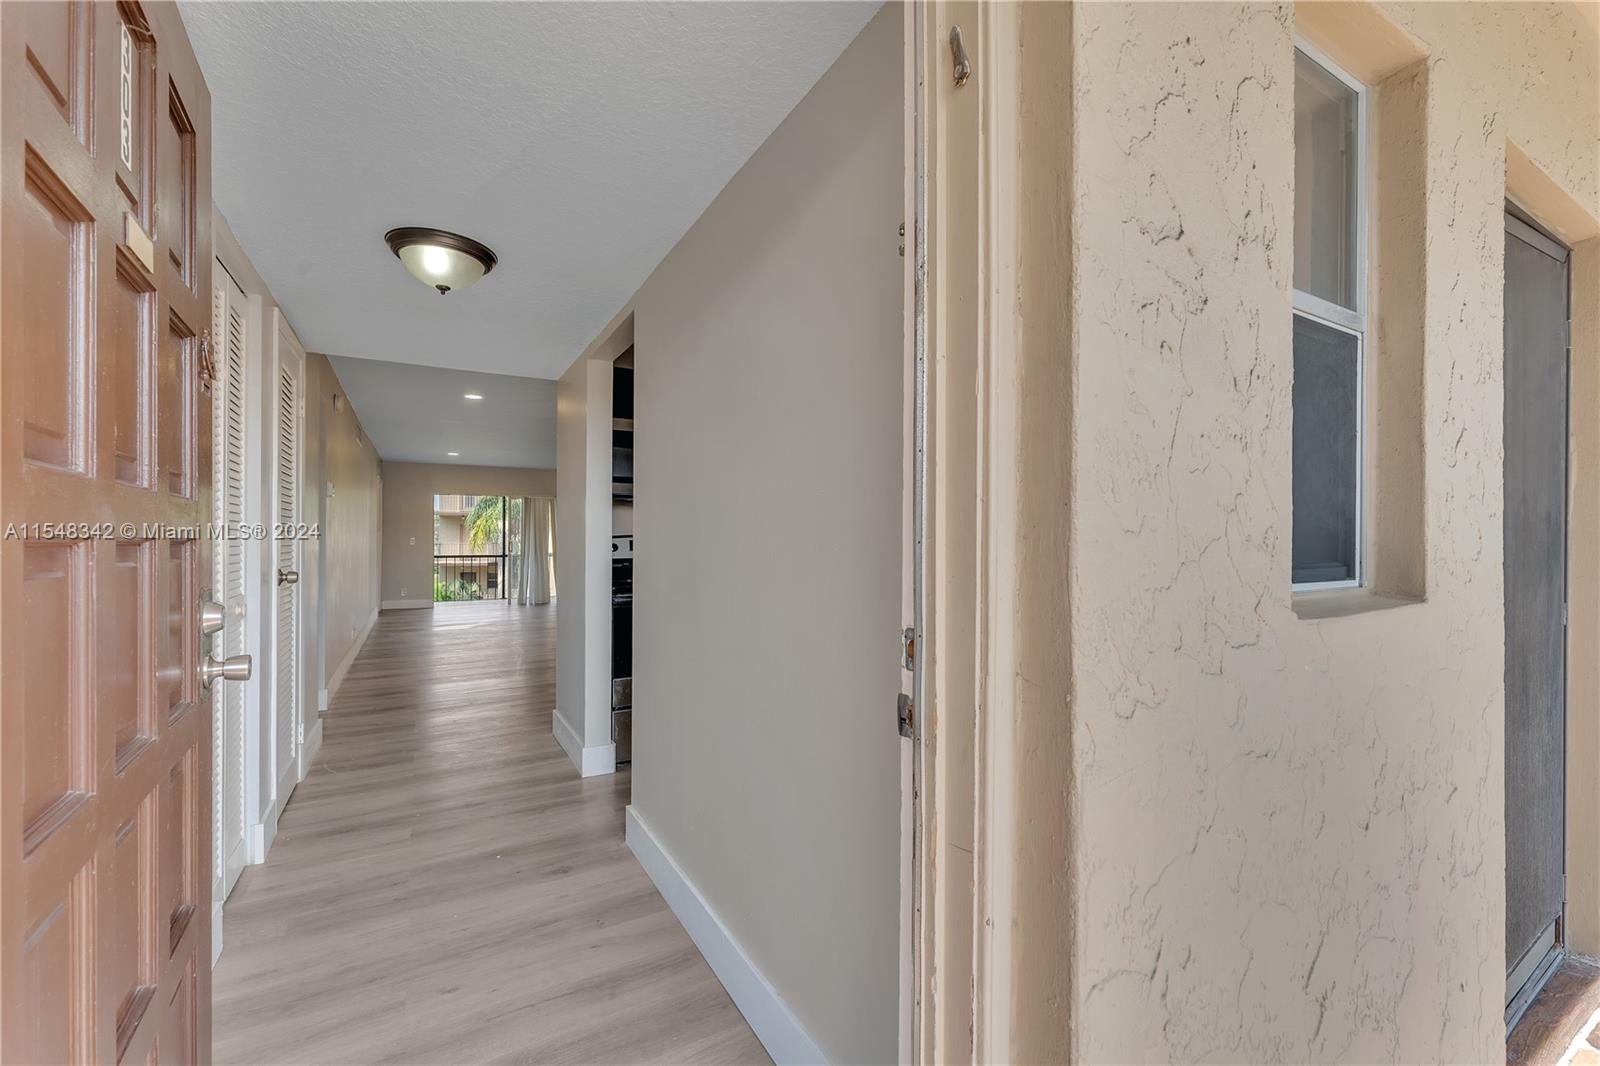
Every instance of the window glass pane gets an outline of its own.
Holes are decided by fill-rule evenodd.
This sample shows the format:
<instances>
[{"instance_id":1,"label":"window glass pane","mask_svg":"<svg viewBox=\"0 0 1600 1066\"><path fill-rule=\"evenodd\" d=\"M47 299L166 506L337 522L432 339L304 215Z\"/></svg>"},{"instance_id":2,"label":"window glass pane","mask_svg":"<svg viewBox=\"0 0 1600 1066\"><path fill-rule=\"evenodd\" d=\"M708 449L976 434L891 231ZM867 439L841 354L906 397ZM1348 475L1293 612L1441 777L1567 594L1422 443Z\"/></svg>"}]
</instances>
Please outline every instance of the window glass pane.
<instances>
[{"instance_id":1,"label":"window glass pane","mask_svg":"<svg viewBox=\"0 0 1600 1066\"><path fill-rule=\"evenodd\" d=\"M1296 314L1293 329L1293 501L1292 580L1296 583L1349 581L1356 578L1359 381L1359 340L1353 335Z\"/></svg>"},{"instance_id":2,"label":"window glass pane","mask_svg":"<svg viewBox=\"0 0 1600 1066\"><path fill-rule=\"evenodd\" d=\"M1295 177L1294 287L1349 309L1356 310L1357 275L1357 133L1358 94L1313 60L1297 51L1295 99Z\"/></svg>"}]
</instances>

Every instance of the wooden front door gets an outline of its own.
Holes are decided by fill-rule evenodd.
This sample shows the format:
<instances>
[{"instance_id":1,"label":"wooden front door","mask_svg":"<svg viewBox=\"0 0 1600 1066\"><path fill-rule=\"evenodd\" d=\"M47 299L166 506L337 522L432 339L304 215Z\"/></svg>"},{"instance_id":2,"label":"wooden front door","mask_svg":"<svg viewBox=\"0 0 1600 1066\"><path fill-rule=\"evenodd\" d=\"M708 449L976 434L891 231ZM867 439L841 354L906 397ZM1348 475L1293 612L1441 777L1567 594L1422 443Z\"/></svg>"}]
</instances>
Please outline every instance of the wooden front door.
<instances>
[{"instance_id":1,"label":"wooden front door","mask_svg":"<svg viewBox=\"0 0 1600 1066\"><path fill-rule=\"evenodd\" d=\"M72 2L0 4L0 525L0 972L0 1058L9 1063L201 1062L210 1056L211 715L198 674L203 653L198 604L210 574L209 512L211 398L204 386L211 294L210 97L173 5Z\"/></svg>"}]
</instances>

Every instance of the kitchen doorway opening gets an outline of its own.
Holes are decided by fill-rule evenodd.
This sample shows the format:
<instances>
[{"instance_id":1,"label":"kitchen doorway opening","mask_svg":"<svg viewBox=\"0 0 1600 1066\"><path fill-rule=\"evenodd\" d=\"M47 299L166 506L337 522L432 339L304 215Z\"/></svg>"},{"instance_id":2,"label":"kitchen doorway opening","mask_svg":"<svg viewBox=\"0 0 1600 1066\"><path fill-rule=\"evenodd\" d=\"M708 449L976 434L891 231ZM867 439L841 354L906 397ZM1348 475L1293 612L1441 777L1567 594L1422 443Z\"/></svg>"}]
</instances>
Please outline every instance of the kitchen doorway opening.
<instances>
[{"instance_id":1,"label":"kitchen doorway opening","mask_svg":"<svg viewBox=\"0 0 1600 1066\"><path fill-rule=\"evenodd\" d=\"M634 349L631 345L613 361L612 378L611 629L610 675L611 713L611 735L617 767L631 765L632 743L633 684L634 452Z\"/></svg>"}]
</instances>

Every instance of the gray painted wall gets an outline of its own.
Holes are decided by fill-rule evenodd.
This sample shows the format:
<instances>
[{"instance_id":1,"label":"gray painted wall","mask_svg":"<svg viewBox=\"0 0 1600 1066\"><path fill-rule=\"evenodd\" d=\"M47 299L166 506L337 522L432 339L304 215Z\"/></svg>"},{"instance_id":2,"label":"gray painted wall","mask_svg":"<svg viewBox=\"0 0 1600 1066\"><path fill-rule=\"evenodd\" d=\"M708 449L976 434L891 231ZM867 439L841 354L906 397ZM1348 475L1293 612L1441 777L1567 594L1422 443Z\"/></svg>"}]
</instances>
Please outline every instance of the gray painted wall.
<instances>
[{"instance_id":1,"label":"gray painted wall","mask_svg":"<svg viewBox=\"0 0 1600 1066\"><path fill-rule=\"evenodd\" d=\"M896 231L902 216L901 11L882 10L669 254L635 298L636 430L635 807L830 1058L837 1062L890 1062L897 1057L899 740L894 729L900 590L902 268Z\"/></svg>"}]
</instances>

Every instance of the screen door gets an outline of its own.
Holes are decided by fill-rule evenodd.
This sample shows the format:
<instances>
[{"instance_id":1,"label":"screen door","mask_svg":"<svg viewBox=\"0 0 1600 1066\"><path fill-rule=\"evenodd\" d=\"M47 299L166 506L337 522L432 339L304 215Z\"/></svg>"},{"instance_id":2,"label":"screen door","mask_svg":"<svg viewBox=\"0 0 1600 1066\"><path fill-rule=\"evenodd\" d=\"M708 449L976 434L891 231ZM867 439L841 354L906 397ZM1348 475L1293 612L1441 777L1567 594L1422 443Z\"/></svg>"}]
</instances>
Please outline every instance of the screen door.
<instances>
[{"instance_id":1,"label":"screen door","mask_svg":"<svg viewBox=\"0 0 1600 1066\"><path fill-rule=\"evenodd\" d=\"M1505 756L1507 1024L1512 1026L1559 961L1563 945L1565 801L1565 692L1568 388L1568 251L1511 213L1506 214L1504 320Z\"/></svg>"}]
</instances>

